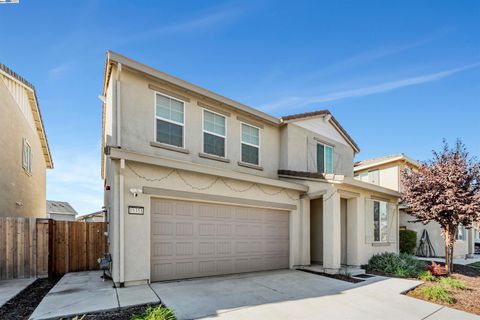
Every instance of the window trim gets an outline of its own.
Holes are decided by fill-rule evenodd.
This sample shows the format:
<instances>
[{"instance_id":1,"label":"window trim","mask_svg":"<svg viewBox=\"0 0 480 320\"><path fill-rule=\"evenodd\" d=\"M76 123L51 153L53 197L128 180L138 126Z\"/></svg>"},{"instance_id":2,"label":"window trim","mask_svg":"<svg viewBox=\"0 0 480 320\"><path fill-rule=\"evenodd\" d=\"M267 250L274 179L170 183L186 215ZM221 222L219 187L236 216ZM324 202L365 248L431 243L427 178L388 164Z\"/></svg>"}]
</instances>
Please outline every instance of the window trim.
<instances>
[{"instance_id":1,"label":"window trim","mask_svg":"<svg viewBox=\"0 0 480 320\"><path fill-rule=\"evenodd\" d=\"M243 121L240 121L240 162L251 165L256 166L260 168L261 166L262 161L261 152L261 128L258 127L250 124ZM242 144L248 145L249 146L258 148L258 163L256 164L245 162L243 160L242 148ZM258 130L258 146L250 143L246 142L243 141L243 125L245 125L254 128Z\"/></svg>"},{"instance_id":2,"label":"window trim","mask_svg":"<svg viewBox=\"0 0 480 320\"><path fill-rule=\"evenodd\" d=\"M373 222L374 226L373 231L374 232L373 237L373 244L376 244L389 243L389 232L388 228L389 224L389 219L390 203L385 201L379 200L375 200L374 198L373 203L373 211L374 209L373 216ZM382 240L381 237L382 233L382 229L381 220L382 222L380 211L379 214L379 239L381 240L375 240L375 202L381 203L382 202L386 203L386 236L386 240Z\"/></svg>"},{"instance_id":3,"label":"window trim","mask_svg":"<svg viewBox=\"0 0 480 320\"><path fill-rule=\"evenodd\" d=\"M372 169L367 171L368 175L368 180L369 180L368 182L372 184L380 186L380 169ZM376 171L378 174L378 178L376 183L370 181L372 180L371 178L371 174L375 173Z\"/></svg>"},{"instance_id":4,"label":"window trim","mask_svg":"<svg viewBox=\"0 0 480 320\"><path fill-rule=\"evenodd\" d=\"M186 150L186 120L185 113L186 102L177 98L168 95L157 91L154 91L154 128L154 142ZM158 116L156 111L157 105L157 94L177 101L183 103L183 124L175 121ZM182 146L180 147L172 144L161 142L157 140L157 120L168 122L182 127Z\"/></svg>"},{"instance_id":5,"label":"window trim","mask_svg":"<svg viewBox=\"0 0 480 320\"><path fill-rule=\"evenodd\" d=\"M22 169L23 167L25 173L30 176L32 175L33 157L31 145L26 138L22 138ZM25 147L28 146L28 155L27 155ZM26 156L28 156L25 163L24 161Z\"/></svg>"},{"instance_id":6,"label":"window trim","mask_svg":"<svg viewBox=\"0 0 480 320\"><path fill-rule=\"evenodd\" d=\"M201 137L202 145L202 153L215 157L217 157L221 159L227 159L227 120L226 116L219 113L206 108L202 108L202 133ZM224 143L224 156L220 156L213 154L212 154L205 152L204 146L204 133L206 133L219 137L224 138L225 142ZM223 136L219 134L212 132L209 131L205 129L205 112L209 112L215 114L224 118L225 122L225 135Z\"/></svg>"},{"instance_id":7,"label":"window trim","mask_svg":"<svg viewBox=\"0 0 480 320\"><path fill-rule=\"evenodd\" d=\"M318 173L329 174L334 174L335 171L334 168L333 154L334 146L320 141L316 140L316 148L318 148L318 145L323 145L324 147L324 166L323 171L325 172L320 172ZM332 150L332 171L331 173L327 173L326 170L326 156L325 147L330 147ZM316 157L317 165L317 173L318 171L318 156ZM317 150L314 151L317 152Z\"/></svg>"}]
</instances>

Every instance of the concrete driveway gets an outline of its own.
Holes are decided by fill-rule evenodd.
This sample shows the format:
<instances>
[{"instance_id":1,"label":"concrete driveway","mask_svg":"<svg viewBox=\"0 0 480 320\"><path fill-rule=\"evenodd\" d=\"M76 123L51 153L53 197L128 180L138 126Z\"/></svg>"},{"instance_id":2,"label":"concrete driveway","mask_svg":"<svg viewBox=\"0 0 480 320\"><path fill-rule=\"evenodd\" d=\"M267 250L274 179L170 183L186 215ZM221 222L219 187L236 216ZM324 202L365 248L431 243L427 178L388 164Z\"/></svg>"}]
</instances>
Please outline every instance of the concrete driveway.
<instances>
[{"instance_id":1,"label":"concrete driveway","mask_svg":"<svg viewBox=\"0 0 480 320\"><path fill-rule=\"evenodd\" d=\"M393 320L419 319L442 319L455 320L480 319L480 317L402 295L401 293L421 283L410 280L375 277L370 280L357 284L350 283L300 271L286 270L280 271L266 272L163 283L152 283L151 287L165 304L175 310L178 319L273 319L277 320L290 319L385 319Z\"/></svg>"}]
</instances>

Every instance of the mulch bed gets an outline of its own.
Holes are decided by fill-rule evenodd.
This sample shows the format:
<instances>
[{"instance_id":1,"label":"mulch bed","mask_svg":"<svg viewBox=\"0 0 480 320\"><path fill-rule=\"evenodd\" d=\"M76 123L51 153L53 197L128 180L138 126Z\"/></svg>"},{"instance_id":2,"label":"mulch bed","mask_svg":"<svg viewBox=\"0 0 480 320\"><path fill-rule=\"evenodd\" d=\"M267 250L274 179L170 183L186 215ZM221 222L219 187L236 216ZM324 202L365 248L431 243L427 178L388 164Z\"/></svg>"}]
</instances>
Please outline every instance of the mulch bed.
<instances>
[{"instance_id":1,"label":"mulch bed","mask_svg":"<svg viewBox=\"0 0 480 320\"><path fill-rule=\"evenodd\" d=\"M0 319L28 319L45 295L50 291L60 278L50 279L46 278L42 278L34 281L33 283L23 290L16 296L3 305L0 309Z\"/></svg>"},{"instance_id":2,"label":"mulch bed","mask_svg":"<svg viewBox=\"0 0 480 320\"><path fill-rule=\"evenodd\" d=\"M453 304L431 301L435 303L474 314L480 315L480 269L462 265L455 264L453 270L452 278L461 280L465 282L467 289L465 290L450 290L451 294L454 300ZM425 283L407 293L407 295L423 300L430 301L430 300L419 294L419 289L423 287L433 286L436 283L426 282Z\"/></svg>"},{"instance_id":3,"label":"mulch bed","mask_svg":"<svg viewBox=\"0 0 480 320\"><path fill-rule=\"evenodd\" d=\"M79 316L77 319L88 320L92 319L99 320L129 320L135 315L140 315L144 313L147 308L151 306L156 306L160 304L151 304L149 305L143 305L124 308L116 310L96 313L92 313ZM71 318L62 318L65 319L74 319L75 317Z\"/></svg>"},{"instance_id":4,"label":"mulch bed","mask_svg":"<svg viewBox=\"0 0 480 320\"><path fill-rule=\"evenodd\" d=\"M340 274L328 274L323 272L319 272L310 270L302 269L297 269L300 271L319 275L331 278L348 282L353 283L357 283L362 282L365 280L355 278Z\"/></svg>"}]
</instances>

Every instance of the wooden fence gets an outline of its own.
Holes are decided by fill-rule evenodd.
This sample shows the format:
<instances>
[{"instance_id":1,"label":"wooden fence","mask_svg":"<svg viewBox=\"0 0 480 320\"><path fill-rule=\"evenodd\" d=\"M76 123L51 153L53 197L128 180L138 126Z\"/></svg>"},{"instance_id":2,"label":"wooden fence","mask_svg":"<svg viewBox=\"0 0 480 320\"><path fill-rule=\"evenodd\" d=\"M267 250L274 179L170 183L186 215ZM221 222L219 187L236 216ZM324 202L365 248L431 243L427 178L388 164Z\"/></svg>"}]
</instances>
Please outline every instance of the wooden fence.
<instances>
[{"instance_id":1,"label":"wooden fence","mask_svg":"<svg viewBox=\"0 0 480 320\"><path fill-rule=\"evenodd\" d=\"M23 218L2 218L0 220L0 280L8 279L51 276L60 275L68 272L92 270L98 269L97 259L102 256L108 251L105 233L107 224L103 222L83 222L57 221L49 219Z\"/></svg>"}]
</instances>

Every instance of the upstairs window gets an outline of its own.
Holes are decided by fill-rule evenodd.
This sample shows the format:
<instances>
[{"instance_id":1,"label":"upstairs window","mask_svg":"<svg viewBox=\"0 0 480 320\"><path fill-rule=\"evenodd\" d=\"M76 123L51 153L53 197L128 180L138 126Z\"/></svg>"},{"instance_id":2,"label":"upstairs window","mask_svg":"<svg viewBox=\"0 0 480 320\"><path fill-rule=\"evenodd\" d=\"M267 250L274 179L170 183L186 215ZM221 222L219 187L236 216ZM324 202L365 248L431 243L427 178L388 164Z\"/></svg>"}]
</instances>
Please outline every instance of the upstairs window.
<instances>
[{"instance_id":1,"label":"upstairs window","mask_svg":"<svg viewBox=\"0 0 480 320\"><path fill-rule=\"evenodd\" d=\"M210 111L204 110L203 115L203 152L209 154L214 155L220 157L225 157L226 151L225 152L226 146L226 126L225 117L219 114Z\"/></svg>"},{"instance_id":2,"label":"upstairs window","mask_svg":"<svg viewBox=\"0 0 480 320\"><path fill-rule=\"evenodd\" d=\"M380 177L379 173L380 173L378 169L376 170L372 170L368 172L368 176L369 180L368 182L372 184L379 185L379 181Z\"/></svg>"},{"instance_id":3,"label":"upstairs window","mask_svg":"<svg viewBox=\"0 0 480 320\"><path fill-rule=\"evenodd\" d=\"M325 173L329 174L333 173L333 147L328 145L321 144L317 144L317 172L321 173Z\"/></svg>"},{"instance_id":4,"label":"upstairs window","mask_svg":"<svg viewBox=\"0 0 480 320\"><path fill-rule=\"evenodd\" d=\"M156 140L157 142L184 148L184 102L167 96L156 93Z\"/></svg>"},{"instance_id":5,"label":"upstairs window","mask_svg":"<svg viewBox=\"0 0 480 320\"><path fill-rule=\"evenodd\" d=\"M260 132L259 128L243 123L241 125L241 162L247 163L255 165L259 165L260 161L259 157L260 141Z\"/></svg>"},{"instance_id":6,"label":"upstairs window","mask_svg":"<svg viewBox=\"0 0 480 320\"><path fill-rule=\"evenodd\" d=\"M22 152L22 166L26 173L31 174L32 172L32 152L31 147L27 140L24 137L23 141Z\"/></svg>"}]
</instances>

